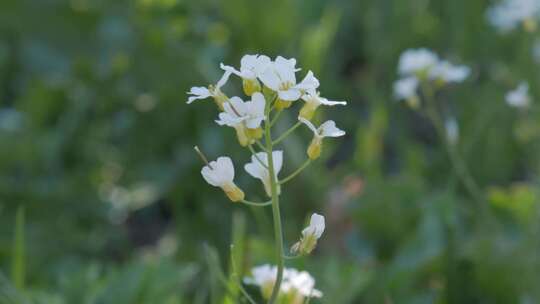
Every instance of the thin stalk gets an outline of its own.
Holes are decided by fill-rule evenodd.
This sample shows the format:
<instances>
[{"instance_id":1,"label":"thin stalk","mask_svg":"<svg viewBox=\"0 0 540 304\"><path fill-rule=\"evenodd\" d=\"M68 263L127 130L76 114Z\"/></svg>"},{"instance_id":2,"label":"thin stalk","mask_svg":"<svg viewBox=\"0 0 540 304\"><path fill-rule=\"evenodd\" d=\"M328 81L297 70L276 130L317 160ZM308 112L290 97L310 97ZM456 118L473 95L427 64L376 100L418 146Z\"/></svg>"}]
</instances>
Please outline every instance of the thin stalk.
<instances>
[{"instance_id":1,"label":"thin stalk","mask_svg":"<svg viewBox=\"0 0 540 304\"><path fill-rule=\"evenodd\" d=\"M273 119L270 121L270 125L271 127L274 126L277 121L279 117L283 111L278 111L275 115Z\"/></svg>"},{"instance_id":2,"label":"thin stalk","mask_svg":"<svg viewBox=\"0 0 540 304\"><path fill-rule=\"evenodd\" d=\"M252 206L261 207L268 206L272 204L272 201L264 202L255 202L246 200L242 200L241 203Z\"/></svg>"},{"instance_id":3,"label":"thin stalk","mask_svg":"<svg viewBox=\"0 0 540 304\"><path fill-rule=\"evenodd\" d=\"M279 143L289 135L297 128L302 124L299 120L298 122L289 129L286 131L280 136L275 140L272 143L272 145L276 145Z\"/></svg>"},{"instance_id":4,"label":"thin stalk","mask_svg":"<svg viewBox=\"0 0 540 304\"><path fill-rule=\"evenodd\" d=\"M270 124L265 124L265 129L266 149L268 162L271 190L271 198L274 227L275 247L277 270L277 276L268 304L273 304L277 300L283 277L284 260L283 257L283 242L282 227L280 213L279 198L277 190L278 185L275 174L273 159L273 144L271 134L271 128ZM270 116L270 108L267 108L267 120Z\"/></svg>"},{"instance_id":5,"label":"thin stalk","mask_svg":"<svg viewBox=\"0 0 540 304\"><path fill-rule=\"evenodd\" d=\"M311 159L308 158L300 167L288 176L279 182L280 185L282 185L289 181L299 174L300 173L311 163Z\"/></svg>"},{"instance_id":6,"label":"thin stalk","mask_svg":"<svg viewBox=\"0 0 540 304\"><path fill-rule=\"evenodd\" d=\"M458 153L454 145L449 142L445 131L443 121L439 113L433 104L433 100L429 100L427 106L427 115L432 121L439 137L444 143L445 148L455 172L467 190L475 200L484 205L484 198L479 187L470 173L467 166L464 161Z\"/></svg>"},{"instance_id":7,"label":"thin stalk","mask_svg":"<svg viewBox=\"0 0 540 304\"><path fill-rule=\"evenodd\" d=\"M260 149L264 151L266 151L266 147L258 140L255 140L255 142Z\"/></svg>"}]
</instances>

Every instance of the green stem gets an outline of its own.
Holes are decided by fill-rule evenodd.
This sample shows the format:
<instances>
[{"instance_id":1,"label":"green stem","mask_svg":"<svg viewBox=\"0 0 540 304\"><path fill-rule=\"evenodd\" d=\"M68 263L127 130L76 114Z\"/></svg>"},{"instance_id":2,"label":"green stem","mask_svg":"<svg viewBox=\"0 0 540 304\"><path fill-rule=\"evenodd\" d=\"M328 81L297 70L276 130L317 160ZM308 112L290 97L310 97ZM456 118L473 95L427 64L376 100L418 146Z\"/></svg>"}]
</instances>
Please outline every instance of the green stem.
<instances>
[{"instance_id":1,"label":"green stem","mask_svg":"<svg viewBox=\"0 0 540 304\"><path fill-rule=\"evenodd\" d=\"M283 111L278 111L272 120L271 119L270 125L271 127L274 126L274 125L277 121L279 117Z\"/></svg>"},{"instance_id":2,"label":"green stem","mask_svg":"<svg viewBox=\"0 0 540 304\"><path fill-rule=\"evenodd\" d=\"M297 128L301 125L301 122L299 121L289 129L286 131L280 136L275 140L272 143L272 145L276 145L279 143L289 135Z\"/></svg>"},{"instance_id":3,"label":"green stem","mask_svg":"<svg viewBox=\"0 0 540 304\"><path fill-rule=\"evenodd\" d=\"M262 207L267 206L272 204L272 201L264 202L255 202L246 200L242 200L241 202L247 205L259 207Z\"/></svg>"},{"instance_id":4,"label":"green stem","mask_svg":"<svg viewBox=\"0 0 540 304\"><path fill-rule=\"evenodd\" d=\"M272 304L275 303L279 293L283 276L284 261L283 256L283 240L282 227L280 213L279 198L277 190L278 185L275 174L273 159L273 144L271 134L271 124L265 124L265 129L266 149L268 162L271 190L271 196L273 219L274 225L275 249L277 269L277 276L268 304ZM267 120L270 116L270 109L269 106L266 110Z\"/></svg>"},{"instance_id":5,"label":"green stem","mask_svg":"<svg viewBox=\"0 0 540 304\"><path fill-rule=\"evenodd\" d=\"M459 154L454 144L450 143L446 134L443 121L433 102L433 99L428 100L426 107L427 109L427 115L432 121L439 137L444 143L445 148L455 172L467 190L475 200L484 205L484 199L482 192L470 173L466 164ZM430 95L425 96L430 98Z\"/></svg>"},{"instance_id":6,"label":"green stem","mask_svg":"<svg viewBox=\"0 0 540 304\"><path fill-rule=\"evenodd\" d=\"M289 181L299 174L300 173L311 163L311 159L308 158L300 167L291 174L279 182L280 185L282 185Z\"/></svg>"}]
</instances>

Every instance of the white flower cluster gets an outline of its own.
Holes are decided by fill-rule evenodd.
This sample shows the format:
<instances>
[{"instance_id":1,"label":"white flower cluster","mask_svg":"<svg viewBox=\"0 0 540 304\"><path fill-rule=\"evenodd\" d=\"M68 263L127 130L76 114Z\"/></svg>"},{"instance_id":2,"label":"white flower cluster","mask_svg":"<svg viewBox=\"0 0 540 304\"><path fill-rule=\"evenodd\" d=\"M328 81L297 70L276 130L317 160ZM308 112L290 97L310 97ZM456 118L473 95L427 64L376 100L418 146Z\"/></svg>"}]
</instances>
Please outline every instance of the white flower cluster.
<instances>
[{"instance_id":1,"label":"white flower cluster","mask_svg":"<svg viewBox=\"0 0 540 304\"><path fill-rule=\"evenodd\" d=\"M531 102L531 98L528 91L529 91L529 86L527 82L521 82L516 89L513 90L507 93L505 98L508 105L513 107L520 108L527 108L529 107Z\"/></svg>"},{"instance_id":2,"label":"white flower cluster","mask_svg":"<svg viewBox=\"0 0 540 304\"><path fill-rule=\"evenodd\" d=\"M201 151L194 147L206 164L201 171L202 176L209 184L222 189L231 201L260 206L280 204L278 198L281 192L281 185L293 178L311 162L320 156L324 137L341 137L346 133L337 127L335 121L329 120L317 126L311 121L317 109L321 106L347 105L345 101L332 101L320 96L319 81L310 70L301 81L297 81L296 74L300 69L296 67L296 60L279 56L273 60L264 55L245 55L241 60L239 69L223 64L219 65L224 72L220 80L214 85L206 87L193 87L189 92L188 105L197 100L212 98L220 110L218 117L215 121L218 125L234 128L240 146L248 147L251 153L251 161L243 166L248 174L262 182L265 192L272 200L262 203L245 200L245 193L234 183L235 171L233 162L229 157L223 156L209 162ZM283 167L283 151L272 148L303 123L314 133L306 152L308 158L302 166L281 181L277 178ZM284 269L279 297L284 297L287 303L303 303L305 298L322 296L321 292L314 289L315 281L307 272L293 269ZM292 251L299 256L312 253L325 229L324 215L312 214L309 226L303 230L299 241L293 246ZM264 297L269 298L277 295L273 289L277 279L278 267L264 265L253 269L253 277L245 281L260 286ZM282 111L289 108L300 100L303 101L301 109L297 112L298 122L276 139L272 138L272 127ZM242 81L243 92L248 96L247 100L237 96L229 97L222 91L232 75L238 76ZM265 145L258 140L264 139ZM276 220L276 228L280 226Z\"/></svg>"},{"instance_id":3,"label":"white flower cluster","mask_svg":"<svg viewBox=\"0 0 540 304\"><path fill-rule=\"evenodd\" d=\"M283 274L283 280L280 289L280 297L286 299L285 303L304 303L304 299L315 297L319 298L323 295L321 291L315 289L315 280L307 271L299 271L293 268L285 268ZM270 297L277 275L277 267L266 264L252 268L252 276L244 279L245 284L252 284L260 287L262 295L266 300Z\"/></svg>"},{"instance_id":4,"label":"white flower cluster","mask_svg":"<svg viewBox=\"0 0 540 304\"><path fill-rule=\"evenodd\" d=\"M470 75L470 68L463 65L455 65L445 60L441 60L434 52L424 48L418 49L409 49L402 53L399 59L398 68L398 73L401 78L394 83L394 95L396 99L408 101L411 106L415 107L419 106L418 89L420 85L425 83L439 86L450 83L457 83L462 82Z\"/></svg>"},{"instance_id":5,"label":"white flower cluster","mask_svg":"<svg viewBox=\"0 0 540 304\"><path fill-rule=\"evenodd\" d=\"M317 159L321 153L323 137L341 137L346 133L338 128L333 120L327 121L317 128L310 122L317 108L322 105L330 106L347 104L343 101L331 101L320 96L318 91L319 81L310 70L301 81L297 83L296 74L300 69L296 67L296 60L283 58L279 56L273 61L265 55L244 55L241 60L239 70L223 64L219 65L225 72L217 84L206 87L194 87L188 92L190 96L187 102L189 104L196 100L212 98L222 112L218 114L217 124L234 128L239 142L243 146L249 146L253 144L263 136L262 124L268 119L267 110L271 107L281 111L291 106L293 102L301 99L305 102L299 112L298 119L312 130L314 134L313 140L306 151L310 159ZM234 167L231 159L227 157L221 157L216 161L210 162L203 168L201 172L206 181L211 185L222 188L229 198L235 202L244 200L244 194L234 183ZM250 163L243 166L248 174L262 181L266 193L271 197L271 190L270 185L271 179L268 167L268 153L260 152L253 155ZM232 74L242 78L243 92L252 98L246 101L237 96L229 97L221 90L227 82ZM272 151L275 180L282 167L283 159L283 151Z\"/></svg>"},{"instance_id":6,"label":"white flower cluster","mask_svg":"<svg viewBox=\"0 0 540 304\"><path fill-rule=\"evenodd\" d=\"M538 20L540 17L540 0L504 0L487 10L487 18L490 23L499 30L504 33L508 32L515 29L520 26L522 26L528 31L533 31L536 29Z\"/></svg>"}]
</instances>

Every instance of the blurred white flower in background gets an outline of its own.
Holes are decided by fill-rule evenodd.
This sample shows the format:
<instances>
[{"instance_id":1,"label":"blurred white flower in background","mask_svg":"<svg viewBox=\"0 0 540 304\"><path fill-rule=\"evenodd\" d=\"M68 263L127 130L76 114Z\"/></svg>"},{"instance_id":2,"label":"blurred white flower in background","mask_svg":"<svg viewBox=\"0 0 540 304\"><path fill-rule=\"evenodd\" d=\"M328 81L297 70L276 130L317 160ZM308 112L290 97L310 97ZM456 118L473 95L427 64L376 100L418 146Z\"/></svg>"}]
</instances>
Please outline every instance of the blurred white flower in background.
<instances>
[{"instance_id":1,"label":"blurred white flower in background","mask_svg":"<svg viewBox=\"0 0 540 304\"><path fill-rule=\"evenodd\" d=\"M444 125L448 142L453 145L457 144L457 143L459 139L459 125L457 121L454 117L451 117L446 119Z\"/></svg>"},{"instance_id":2,"label":"blurred white flower in background","mask_svg":"<svg viewBox=\"0 0 540 304\"><path fill-rule=\"evenodd\" d=\"M462 82L469 76L470 72L470 68L466 66L462 65L455 65L445 60L444 60L437 63L430 71L430 75L429 75L431 79L440 81L444 83L457 83Z\"/></svg>"},{"instance_id":3,"label":"blurred white flower in background","mask_svg":"<svg viewBox=\"0 0 540 304\"><path fill-rule=\"evenodd\" d=\"M447 84L464 82L470 74L471 70L468 66L462 65L455 65L446 60L442 60L433 52L424 48L418 49L411 49L404 51L400 57L398 65L398 74L402 77L394 82L393 89L394 97L398 100L405 100L411 108L415 109L420 106L420 101L418 88L427 89L432 93L437 89Z\"/></svg>"},{"instance_id":4,"label":"blurred white flower in background","mask_svg":"<svg viewBox=\"0 0 540 304\"><path fill-rule=\"evenodd\" d=\"M529 86L527 82L521 82L516 89L513 90L507 93L505 98L508 105L518 108L526 108L530 105L531 99L531 98L528 91L529 90Z\"/></svg>"},{"instance_id":5,"label":"blurred white flower in background","mask_svg":"<svg viewBox=\"0 0 540 304\"><path fill-rule=\"evenodd\" d=\"M303 303L304 299L307 298L315 297L319 298L323 296L322 292L316 289L315 288L315 280L307 271L299 271L293 268L285 268L283 274L283 279L280 291L281 295L289 300L287 303ZM266 264L260 266L254 267L251 272L251 277L244 278L244 283L255 285L260 287L263 298L267 299L270 297L277 275L277 267Z\"/></svg>"},{"instance_id":6,"label":"blurred white flower in background","mask_svg":"<svg viewBox=\"0 0 540 304\"><path fill-rule=\"evenodd\" d=\"M536 0L504 0L488 9L487 14L487 18L490 23L499 30L504 33L515 29L521 25L528 31L534 31L537 25L538 19L540 16L540 1Z\"/></svg>"},{"instance_id":7,"label":"blurred white flower in background","mask_svg":"<svg viewBox=\"0 0 540 304\"><path fill-rule=\"evenodd\" d=\"M398 73L404 76L412 75L427 74L430 69L439 61L438 56L433 52L425 48L420 48L418 49L411 49L407 50L400 55L398 66Z\"/></svg>"},{"instance_id":8,"label":"blurred white flower in background","mask_svg":"<svg viewBox=\"0 0 540 304\"><path fill-rule=\"evenodd\" d=\"M403 78L396 81L393 86L394 94L395 98L399 100L405 100L413 98L417 98L417 91L419 84L419 82L417 78L413 76Z\"/></svg>"}]
</instances>

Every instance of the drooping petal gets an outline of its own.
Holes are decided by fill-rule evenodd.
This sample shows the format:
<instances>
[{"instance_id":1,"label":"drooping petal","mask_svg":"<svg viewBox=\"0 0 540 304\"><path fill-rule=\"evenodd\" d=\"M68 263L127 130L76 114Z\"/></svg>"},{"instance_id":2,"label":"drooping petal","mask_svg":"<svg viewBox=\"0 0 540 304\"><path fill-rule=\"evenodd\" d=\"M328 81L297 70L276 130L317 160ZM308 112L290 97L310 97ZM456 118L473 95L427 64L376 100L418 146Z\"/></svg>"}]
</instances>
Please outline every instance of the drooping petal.
<instances>
[{"instance_id":1,"label":"drooping petal","mask_svg":"<svg viewBox=\"0 0 540 304\"><path fill-rule=\"evenodd\" d=\"M189 104L193 102L195 100L208 98L208 97L212 96L211 92L205 87L192 87L189 92L186 93L192 95L194 95L189 97L187 103Z\"/></svg>"},{"instance_id":2,"label":"drooping petal","mask_svg":"<svg viewBox=\"0 0 540 304\"><path fill-rule=\"evenodd\" d=\"M220 68L224 70L225 72L229 72L236 75L240 77L243 77L242 73L231 66L225 65L222 63L220 63Z\"/></svg>"},{"instance_id":3,"label":"drooping petal","mask_svg":"<svg viewBox=\"0 0 540 304\"><path fill-rule=\"evenodd\" d=\"M216 85L216 89L220 89L228 80L232 72L230 71L225 71L223 75L219 81L218 81Z\"/></svg>"},{"instance_id":4,"label":"drooping petal","mask_svg":"<svg viewBox=\"0 0 540 304\"><path fill-rule=\"evenodd\" d=\"M308 71L308 72L304 78L300 83L295 86L295 88L306 91L311 90L316 90L319 86L320 85L319 81L314 75L312 71Z\"/></svg>"},{"instance_id":5,"label":"drooping petal","mask_svg":"<svg viewBox=\"0 0 540 304\"><path fill-rule=\"evenodd\" d=\"M319 97L319 100L322 105L330 106L341 105L347 105L347 102L345 101L331 101L325 98Z\"/></svg>"},{"instance_id":6,"label":"drooping petal","mask_svg":"<svg viewBox=\"0 0 540 304\"><path fill-rule=\"evenodd\" d=\"M282 168L283 160L283 151L279 150L277 151L273 151L272 155L274 166L274 171L276 178Z\"/></svg>"},{"instance_id":7,"label":"drooping petal","mask_svg":"<svg viewBox=\"0 0 540 304\"><path fill-rule=\"evenodd\" d=\"M320 136L325 137L339 137L345 135L345 131L342 130L338 128L333 120L329 120L322 124L319 128L319 132Z\"/></svg>"},{"instance_id":8,"label":"drooping petal","mask_svg":"<svg viewBox=\"0 0 540 304\"><path fill-rule=\"evenodd\" d=\"M206 166L202 168L201 173L204 179L210 184L217 187L221 187L226 184L232 182L234 178L234 167L232 161L229 157L219 157L216 161L212 161Z\"/></svg>"}]
</instances>

